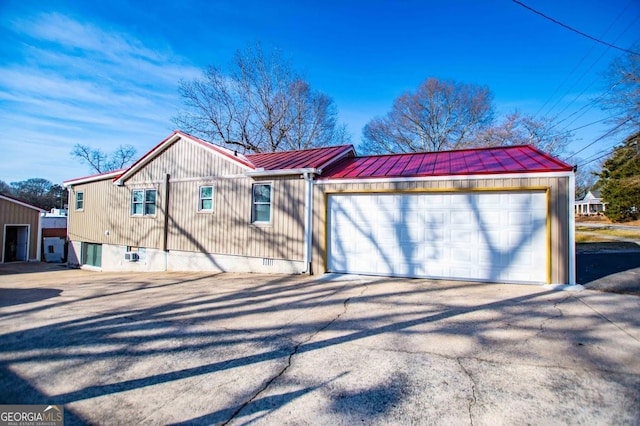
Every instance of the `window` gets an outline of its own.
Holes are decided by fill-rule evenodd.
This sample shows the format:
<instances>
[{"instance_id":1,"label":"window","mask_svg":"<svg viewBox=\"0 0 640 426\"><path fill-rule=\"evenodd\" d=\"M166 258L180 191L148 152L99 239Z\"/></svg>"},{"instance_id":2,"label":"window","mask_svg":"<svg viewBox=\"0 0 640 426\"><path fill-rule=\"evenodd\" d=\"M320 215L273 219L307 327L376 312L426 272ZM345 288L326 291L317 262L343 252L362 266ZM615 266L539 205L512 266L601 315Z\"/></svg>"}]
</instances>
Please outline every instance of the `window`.
<instances>
[{"instance_id":1,"label":"window","mask_svg":"<svg viewBox=\"0 0 640 426\"><path fill-rule=\"evenodd\" d=\"M82 264L97 267L101 267L102 248L102 244L86 243L82 243L81 254L82 252Z\"/></svg>"},{"instance_id":2,"label":"window","mask_svg":"<svg viewBox=\"0 0 640 426\"><path fill-rule=\"evenodd\" d=\"M132 190L131 215L155 215L156 211L156 190L152 190Z\"/></svg>"},{"instance_id":3,"label":"window","mask_svg":"<svg viewBox=\"0 0 640 426\"><path fill-rule=\"evenodd\" d=\"M252 201L252 222L257 223L269 223L271 220L271 184L253 184Z\"/></svg>"},{"instance_id":4,"label":"window","mask_svg":"<svg viewBox=\"0 0 640 426\"><path fill-rule=\"evenodd\" d=\"M213 186L201 186L199 189L198 211L205 212L213 212Z\"/></svg>"},{"instance_id":5,"label":"window","mask_svg":"<svg viewBox=\"0 0 640 426\"><path fill-rule=\"evenodd\" d=\"M82 192L78 192L76 193L75 206L75 210L83 210L84 206L84 193Z\"/></svg>"}]
</instances>

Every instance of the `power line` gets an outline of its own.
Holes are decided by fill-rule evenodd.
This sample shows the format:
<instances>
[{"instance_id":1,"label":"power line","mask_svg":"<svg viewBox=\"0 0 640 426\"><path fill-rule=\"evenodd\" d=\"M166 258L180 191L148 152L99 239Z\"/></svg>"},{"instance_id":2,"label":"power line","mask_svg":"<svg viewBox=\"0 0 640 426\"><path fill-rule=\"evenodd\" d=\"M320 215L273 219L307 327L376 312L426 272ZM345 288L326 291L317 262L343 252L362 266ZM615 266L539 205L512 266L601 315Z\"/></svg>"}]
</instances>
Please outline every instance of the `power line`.
<instances>
[{"instance_id":1,"label":"power line","mask_svg":"<svg viewBox=\"0 0 640 426\"><path fill-rule=\"evenodd\" d=\"M585 146L581 149L567 157L566 160L576 155L593 145L597 142L612 134L621 127L629 121L631 119L627 119L608 131L604 134L597 138L593 141Z\"/></svg>"},{"instance_id":2,"label":"power line","mask_svg":"<svg viewBox=\"0 0 640 426\"><path fill-rule=\"evenodd\" d=\"M604 151L601 151L597 154L598 156L594 158L592 157L586 161L583 162L575 166L578 168L581 168L587 165L606 157L610 155L615 151L615 147L612 148L609 148ZM600 153L604 152L604 154Z\"/></svg>"},{"instance_id":3,"label":"power line","mask_svg":"<svg viewBox=\"0 0 640 426\"><path fill-rule=\"evenodd\" d=\"M607 46L627 53L635 55L640 56L640 53L627 49L617 46L592 36L574 28L555 19L525 4L518 0L513 0L511 1L529 10L534 13L539 15L561 26L582 36Z\"/></svg>"},{"instance_id":4,"label":"power line","mask_svg":"<svg viewBox=\"0 0 640 426\"><path fill-rule=\"evenodd\" d=\"M596 45L595 42L582 57L578 63L574 67L569 74L567 74L564 80L556 88L551 96L547 99L543 105L534 115L535 116L539 115L566 83L568 83L570 79L587 59L595 49ZM625 13L629 7L635 0L630 0L623 9L609 25L601 35L602 38L609 33L609 32ZM615 42L621 37L638 18L635 18L628 27L619 34L614 41ZM602 58L602 54L589 68L589 70ZM578 81L584 77L584 73L578 80L574 80L574 87ZM556 105L555 105L548 111L549 115ZM566 94L569 90L568 88Z\"/></svg>"}]
</instances>

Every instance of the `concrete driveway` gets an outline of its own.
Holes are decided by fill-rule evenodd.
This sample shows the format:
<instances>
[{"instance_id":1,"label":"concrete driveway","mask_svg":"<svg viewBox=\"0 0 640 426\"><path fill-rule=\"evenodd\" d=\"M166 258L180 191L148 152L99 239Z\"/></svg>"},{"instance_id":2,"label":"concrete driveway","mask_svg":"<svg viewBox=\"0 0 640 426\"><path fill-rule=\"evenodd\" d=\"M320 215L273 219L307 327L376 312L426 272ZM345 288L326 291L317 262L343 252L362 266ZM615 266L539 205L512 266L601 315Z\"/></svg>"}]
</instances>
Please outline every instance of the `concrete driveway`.
<instances>
[{"instance_id":1,"label":"concrete driveway","mask_svg":"<svg viewBox=\"0 0 640 426\"><path fill-rule=\"evenodd\" d=\"M640 297L591 291L559 291L540 286L482 284L377 278L336 279L299 276L176 274L109 274L50 267L40 273L26 268L0 269L0 403L64 404L67 423L118 424L465 424L638 424L640 413Z\"/></svg>"}]
</instances>

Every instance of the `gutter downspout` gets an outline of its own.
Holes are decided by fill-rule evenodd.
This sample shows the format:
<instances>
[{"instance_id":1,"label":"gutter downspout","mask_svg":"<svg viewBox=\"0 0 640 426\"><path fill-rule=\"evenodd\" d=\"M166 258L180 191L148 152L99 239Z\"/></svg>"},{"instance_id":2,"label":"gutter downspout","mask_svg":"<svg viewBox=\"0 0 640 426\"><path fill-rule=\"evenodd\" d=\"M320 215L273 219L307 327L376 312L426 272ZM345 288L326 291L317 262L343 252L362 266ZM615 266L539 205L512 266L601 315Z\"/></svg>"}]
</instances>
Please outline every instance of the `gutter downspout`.
<instances>
[{"instance_id":1,"label":"gutter downspout","mask_svg":"<svg viewBox=\"0 0 640 426\"><path fill-rule=\"evenodd\" d=\"M312 225L313 203L313 172L306 171L302 174L305 181L305 204L304 227L304 257L305 269L300 273L305 274L311 274L312 270L311 266L312 244Z\"/></svg>"},{"instance_id":2,"label":"gutter downspout","mask_svg":"<svg viewBox=\"0 0 640 426\"><path fill-rule=\"evenodd\" d=\"M576 263L575 228L575 172L572 172L569 176L569 189L568 193L569 201L569 207L568 212L569 216L568 220L569 232L569 260L568 264L569 270L569 285L576 285Z\"/></svg>"},{"instance_id":3,"label":"gutter downspout","mask_svg":"<svg viewBox=\"0 0 640 426\"><path fill-rule=\"evenodd\" d=\"M163 202L165 211L164 214L162 239L162 249L164 253L164 271L168 271L168 243L169 221L169 213L170 191L170 174L165 174L163 187L164 191L164 197Z\"/></svg>"},{"instance_id":4,"label":"gutter downspout","mask_svg":"<svg viewBox=\"0 0 640 426\"><path fill-rule=\"evenodd\" d=\"M40 262L41 261L42 239L42 218L45 213L41 212L38 217L37 243L37 246L36 261ZM29 259L29 254L27 254L27 262ZM31 238L31 235L29 235L29 238Z\"/></svg>"}]
</instances>

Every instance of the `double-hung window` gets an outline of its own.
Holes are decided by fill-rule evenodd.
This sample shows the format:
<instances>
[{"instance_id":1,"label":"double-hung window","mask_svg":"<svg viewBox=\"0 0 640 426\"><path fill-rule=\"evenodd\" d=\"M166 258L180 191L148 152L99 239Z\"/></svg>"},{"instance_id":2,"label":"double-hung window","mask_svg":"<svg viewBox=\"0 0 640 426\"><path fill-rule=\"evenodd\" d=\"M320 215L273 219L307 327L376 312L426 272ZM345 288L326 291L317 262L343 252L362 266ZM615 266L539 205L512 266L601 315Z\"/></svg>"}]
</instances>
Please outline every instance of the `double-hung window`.
<instances>
[{"instance_id":1,"label":"double-hung window","mask_svg":"<svg viewBox=\"0 0 640 426\"><path fill-rule=\"evenodd\" d=\"M199 186L199 191L198 212L213 212L213 186Z\"/></svg>"},{"instance_id":2,"label":"double-hung window","mask_svg":"<svg viewBox=\"0 0 640 426\"><path fill-rule=\"evenodd\" d=\"M156 197L157 191L154 189L143 189L139 190L132 190L131 213L133 215L139 216L150 215L155 215L156 211Z\"/></svg>"},{"instance_id":3,"label":"double-hung window","mask_svg":"<svg viewBox=\"0 0 640 426\"><path fill-rule=\"evenodd\" d=\"M84 208L84 193L82 192L78 192L76 193L75 202L75 210L83 210Z\"/></svg>"},{"instance_id":4,"label":"double-hung window","mask_svg":"<svg viewBox=\"0 0 640 426\"><path fill-rule=\"evenodd\" d=\"M271 200L272 188L271 184L254 184L252 191L252 223L271 223Z\"/></svg>"}]
</instances>

